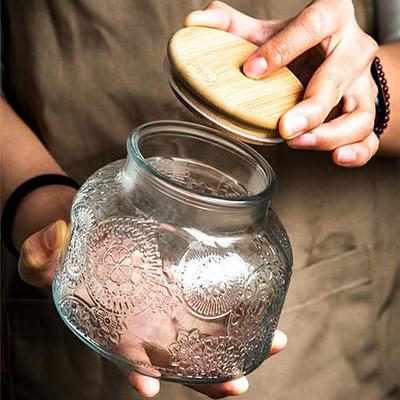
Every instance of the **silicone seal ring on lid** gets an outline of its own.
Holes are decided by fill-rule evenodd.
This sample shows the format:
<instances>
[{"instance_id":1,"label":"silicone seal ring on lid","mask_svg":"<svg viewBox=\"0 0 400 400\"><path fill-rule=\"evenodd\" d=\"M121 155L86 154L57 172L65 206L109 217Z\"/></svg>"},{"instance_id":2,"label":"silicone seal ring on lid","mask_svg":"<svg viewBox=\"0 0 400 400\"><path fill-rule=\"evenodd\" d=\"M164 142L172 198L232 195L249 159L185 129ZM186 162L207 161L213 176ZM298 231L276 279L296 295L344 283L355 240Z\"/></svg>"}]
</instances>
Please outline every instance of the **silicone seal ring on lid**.
<instances>
[{"instance_id":1,"label":"silicone seal ring on lid","mask_svg":"<svg viewBox=\"0 0 400 400\"><path fill-rule=\"evenodd\" d=\"M274 145L284 141L283 137L269 137L265 135L271 135L274 131L267 129L260 129L246 124L240 121L236 121L207 104L203 99L195 94L177 75L173 70L167 55L164 60L164 69L170 86L173 92L186 108L205 119L208 124L228 135L232 137L252 144L263 145Z\"/></svg>"}]
</instances>

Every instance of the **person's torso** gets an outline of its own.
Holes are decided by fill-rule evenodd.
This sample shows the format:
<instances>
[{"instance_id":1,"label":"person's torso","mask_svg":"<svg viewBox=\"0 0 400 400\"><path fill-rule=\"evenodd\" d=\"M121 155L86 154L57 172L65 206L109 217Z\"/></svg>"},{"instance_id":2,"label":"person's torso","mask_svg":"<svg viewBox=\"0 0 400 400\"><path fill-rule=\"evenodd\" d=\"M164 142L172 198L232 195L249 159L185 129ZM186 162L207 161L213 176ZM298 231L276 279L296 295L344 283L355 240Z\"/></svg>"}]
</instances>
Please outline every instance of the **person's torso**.
<instances>
[{"instance_id":1,"label":"person's torso","mask_svg":"<svg viewBox=\"0 0 400 400\"><path fill-rule=\"evenodd\" d=\"M10 102L40 137L58 162L71 176L82 181L98 168L116 159L125 157L125 142L131 130L142 123L159 119L197 120L179 102L170 91L163 70L163 59L168 39L180 26L187 12L206 6L207 1L144 1L120 0L31 1L13 0L3 3L4 30L4 91ZM280 186L272 202L288 230L294 249L294 286L302 276L309 286L302 283L290 290L287 308L295 311L300 303L307 304L335 289L350 287L354 282L373 281L374 287L380 287L374 298L377 309L390 298L391 288L377 266L382 266L394 278L398 247L393 238L400 237L397 207L399 196L399 171L397 161L375 157L366 167L352 170L334 166L329 153L290 150L285 144L274 147L258 148L274 168ZM259 18L286 18L292 16L308 4L308 0L290 1L257 0L245 1L228 1L235 8ZM373 29L372 0L356 1L357 18L362 27L371 33ZM324 287L326 281L333 281L333 289Z\"/></svg>"}]
</instances>

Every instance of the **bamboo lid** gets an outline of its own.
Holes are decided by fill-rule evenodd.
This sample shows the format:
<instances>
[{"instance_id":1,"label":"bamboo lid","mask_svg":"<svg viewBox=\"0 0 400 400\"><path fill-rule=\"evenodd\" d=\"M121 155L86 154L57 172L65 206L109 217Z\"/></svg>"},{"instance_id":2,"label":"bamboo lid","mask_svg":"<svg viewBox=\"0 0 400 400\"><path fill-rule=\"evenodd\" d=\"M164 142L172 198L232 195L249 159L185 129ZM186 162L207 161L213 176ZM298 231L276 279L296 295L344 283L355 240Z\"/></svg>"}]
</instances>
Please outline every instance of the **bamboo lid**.
<instances>
[{"instance_id":1,"label":"bamboo lid","mask_svg":"<svg viewBox=\"0 0 400 400\"><path fill-rule=\"evenodd\" d=\"M283 68L271 75L261 80L253 80L244 75L241 68L247 57L257 49L255 45L232 34L219 30L201 27L191 27L181 29L173 35L169 42L166 64L166 68L171 87L181 101L187 106L227 133L245 141L258 144L273 144L283 140L277 132L277 125L280 117L288 110L301 100L303 89L301 84L298 80L287 68Z\"/></svg>"}]
</instances>

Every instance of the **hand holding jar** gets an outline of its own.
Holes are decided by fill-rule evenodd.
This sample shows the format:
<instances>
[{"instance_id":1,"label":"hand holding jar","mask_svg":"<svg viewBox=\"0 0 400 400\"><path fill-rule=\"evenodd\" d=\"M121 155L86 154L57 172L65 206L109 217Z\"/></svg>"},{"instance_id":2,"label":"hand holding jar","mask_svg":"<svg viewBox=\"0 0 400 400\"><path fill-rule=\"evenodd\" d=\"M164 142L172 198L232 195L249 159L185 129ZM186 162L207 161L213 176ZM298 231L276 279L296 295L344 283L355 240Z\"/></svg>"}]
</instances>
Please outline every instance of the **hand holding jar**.
<instances>
[{"instance_id":1,"label":"hand holding jar","mask_svg":"<svg viewBox=\"0 0 400 400\"><path fill-rule=\"evenodd\" d=\"M249 387L246 378L235 379L254 370L269 356L284 348L287 339L281 331L274 335L291 275L292 254L288 238L277 216L268 206L275 189L275 177L268 163L251 148L225 138L217 132L194 124L163 121L146 124L133 132L129 140L127 162L117 161L99 170L84 183L73 201L71 215L71 230L68 236L65 222L60 221L29 237L22 246L19 267L22 278L31 284L43 286L52 283L54 301L63 320L84 342L123 369L132 385L146 396L155 395L159 389L158 377L185 384L214 398L243 393Z\"/></svg>"}]
</instances>

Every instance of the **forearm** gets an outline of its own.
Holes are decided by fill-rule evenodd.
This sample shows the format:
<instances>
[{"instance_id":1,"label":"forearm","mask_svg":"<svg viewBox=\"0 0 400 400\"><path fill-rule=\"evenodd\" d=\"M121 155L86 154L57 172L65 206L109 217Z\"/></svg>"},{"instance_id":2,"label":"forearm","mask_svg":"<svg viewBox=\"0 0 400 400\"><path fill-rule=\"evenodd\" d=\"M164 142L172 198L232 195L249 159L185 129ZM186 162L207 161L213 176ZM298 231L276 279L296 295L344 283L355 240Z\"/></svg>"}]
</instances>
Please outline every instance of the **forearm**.
<instances>
[{"instance_id":1,"label":"forearm","mask_svg":"<svg viewBox=\"0 0 400 400\"><path fill-rule=\"evenodd\" d=\"M0 96L1 125L1 208L14 190L22 183L32 177L38 175L52 173L65 175L65 173L32 131L18 116L4 99ZM75 192L72 188L57 185L38 188L26 196L20 204L16 213L13 228L13 241L18 249L22 241L30 234L59 218L68 218L69 208Z\"/></svg>"},{"instance_id":2,"label":"forearm","mask_svg":"<svg viewBox=\"0 0 400 400\"><path fill-rule=\"evenodd\" d=\"M3 97L0 98L1 116L1 155L2 163L1 174L2 182L1 191L2 199L6 200L15 189L19 185L31 177L46 173L54 173L65 174L30 128L20 119ZM2 208L5 206L2 201Z\"/></svg>"},{"instance_id":3,"label":"forearm","mask_svg":"<svg viewBox=\"0 0 400 400\"><path fill-rule=\"evenodd\" d=\"M391 44L382 45L379 50L378 55L380 57L388 84L390 93L390 118L388 126L380 137L380 145L379 154L385 156L400 156L400 75L399 70L400 72L400 42L389 43Z\"/></svg>"}]
</instances>

